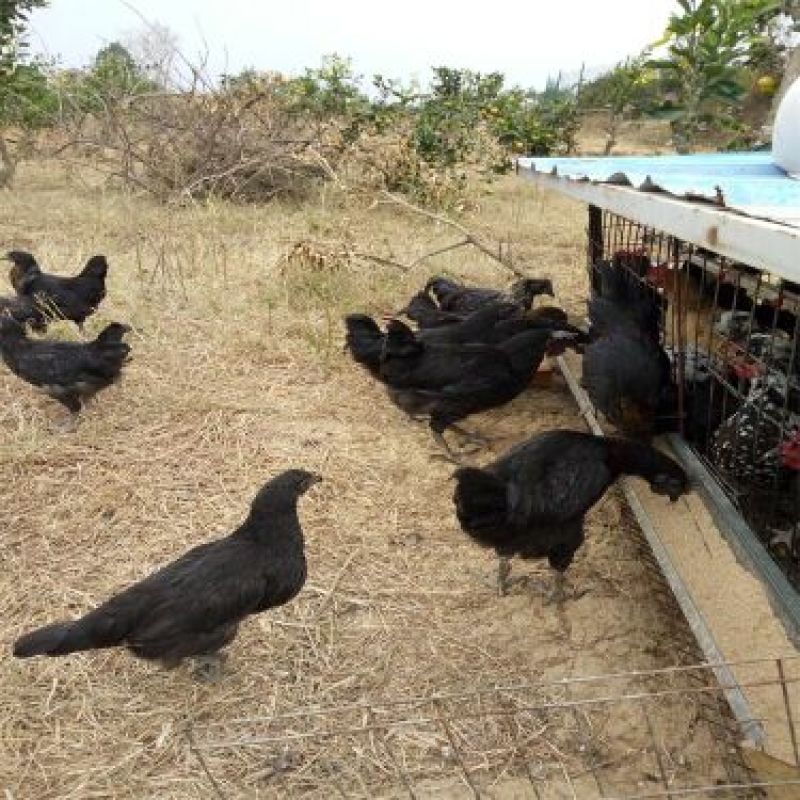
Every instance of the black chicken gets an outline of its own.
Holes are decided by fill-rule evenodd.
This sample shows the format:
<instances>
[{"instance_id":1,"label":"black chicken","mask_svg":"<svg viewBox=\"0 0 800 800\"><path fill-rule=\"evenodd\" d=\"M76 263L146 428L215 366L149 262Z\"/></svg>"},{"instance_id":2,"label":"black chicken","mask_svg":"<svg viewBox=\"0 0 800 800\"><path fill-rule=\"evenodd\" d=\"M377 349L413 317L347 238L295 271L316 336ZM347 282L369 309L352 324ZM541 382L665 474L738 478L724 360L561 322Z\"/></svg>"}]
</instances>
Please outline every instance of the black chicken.
<instances>
[{"instance_id":1,"label":"black chicken","mask_svg":"<svg viewBox=\"0 0 800 800\"><path fill-rule=\"evenodd\" d=\"M611 260L600 260L595 263L590 275L592 288L595 295L606 295L608 291L608 281L611 277L615 282L620 279L627 281L636 281L647 277L651 267L651 261L648 255L642 250L636 249L632 250L619 250L614 253Z\"/></svg>"},{"instance_id":2,"label":"black chicken","mask_svg":"<svg viewBox=\"0 0 800 800\"><path fill-rule=\"evenodd\" d=\"M0 318L0 356L11 371L27 382L40 388L74 413L79 412L86 401L99 391L109 386L119 378L122 367L131 349L121 338L131 329L118 323L111 323L90 343L28 339L22 326L8 317Z\"/></svg>"},{"instance_id":3,"label":"black chicken","mask_svg":"<svg viewBox=\"0 0 800 800\"><path fill-rule=\"evenodd\" d=\"M725 384L736 385L738 378L734 371L721 359L694 345L688 345L682 354L674 348L668 348L669 357L679 377L681 361L682 367L684 392L683 403L683 435L701 452L706 453L711 436L727 416L735 413L739 404L737 396L726 389ZM724 377L724 383L720 383L718 376Z\"/></svg>"},{"instance_id":4,"label":"black chicken","mask_svg":"<svg viewBox=\"0 0 800 800\"><path fill-rule=\"evenodd\" d=\"M676 391L673 381L670 361L660 342L659 322L664 300L658 293L617 270L611 265L600 265L598 272L601 295L589 301L590 335L595 340L584 349L582 384L597 408L614 424L628 435L648 439L655 433L674 427L676 419Z\"/></svg>"},{"instance_id":5,"label":"black chicken","mask_svg":"<svg viewBox=\"0 0 800 800\"><path fill-rule=\"evenodd\" d=\"M593 272L593 297L586 303L591 326L589 333L592 338L597 338L622 329L641 335L655 342L659 341L661 313L666 310L666 299L655 290L638 282L629 275L607 262L600 262Z\"/></svg>"},{"instance_id":6,"label":"black chicken","mask_svg":"<svg viewBox=\"0 0 800 800\"><path fill-rule=\"evenodd\" d=\"M578 328L569 324L567 316L563 310L552 307L544 307L524 313L516 307L501 303L487 305L472 313L459 323L432 329L421 330L417 335L423 342L433 344L464 344L468 343L489 344L497 344L522 332L535 329L566 332L573 335L576 343L585 343L588 339L587 335Z\"/></svg>"},{"instance_id":7,"label":"black chicken","mask_svg":"<svg viewBox=\"0 0 800 800\"><path fill-rule=\"evenodd\" d=\"M93 313L105 297L106 291L105 285L108 268L107 259L101 255L96 255L90 258L82 271L76 277L63 277L42 272L34 257L29 253L18 251L11 251L5 257L13 263L8 275L17 294L34 298L46 311L50 311L60 317L74 321L81 329L85 319Z\"/></svg>"},{"instance_id":8,"label":"black chicken","mask_svg":"<svg viewBox=\"0 0 800 800\"><path fill-rule=\"evenodd\" d=\"M522 279L512 283L509 294L493 289L476 287L470 288L447 278L436 277L429 280L425 287L425 292L435 297L442 311L465 314L476 310L487 303L496 302L510 302L526 310L530 309L536 296L543 294L554 296L552 282L548 279Z\"/></svg>"},{"instance_id":9,"label":"black chicken","mask_svg":"<svg viewBox=\"0 0 800 800\"><path fill-rule=\"evenodd\" d=\"M510 337L513 333L525 330L527 326L518 307L504 303L489 303L467 315L458 322L448 325L420 330L416 335L420 340L432 344L462 344L469 343L492 344ZM513 326L510 333L497 329L500 323L513 321Z\"/></svg>"},{"instance_id":10,"label":"black chicken","mask_svg":"<svg viewBox=\"0 0 800 800\"><path fill-rule=\"evenodd\" d=\"M345 316L345 325L347 330L345 348L349 350L354 360L369 370L375 377L379 377L380 361L385 339L385 335L373 318L365 314L356 313Z\"/></svg>"},{"instance_id":11,"label":"black chicken","mask_svg":"<svg viewBox=\"0 0 800 800\"><path fill-rule=\"evenodd\" d=\"M322 478L302 469L291 469L267 482L255 497L245 522L231 535L195 547L171 563L113 597L78 620L47 625L19 638L14 645L14 656L24 658L38 655L59 656L81 651L123 646L140 658L158 661L167 668L176 667L183 659L192 658L208 671L219 666L218 651L233 641L244 618L287 603L299 593L307 577L303 535L297 512L297 499Z\"/></svg>"},{"instance_id":12,"label":"black chicken","mask_svg":"<svg viewBox=\"0 0 800 800\"><path fill-rule=\"evenodd\" d=\"M456 511L462 529L481 546L494 548L500 560L498 576L500 594L507 592L511 557L516 555L526 559L547 558L556 575L556 585L550 599L563 599L564 574L584 540L584 516L620 475L636 475L649 482L651 490L677 500L689 487L687 475L676 462L649 445L619 438L606 438L569 430L553 430L534 436L485 468L460 468L453 474L457 483L454 495Z\"/></svg>"},{"instance_id":13,"label":"black chicken","mask_svg":"<svg viewBox=\"0 0 800 800\"><path fill-rule=\"evenodd\" d=\"M759 329L765 331L780 330L794 339L797 325L797 315L781 307L778 301L763 300L754 308L754 322Z\"/></svg>"},{"instance_id":14,"label":"black chicken","mask_svg":"<svg viewBox=\"0 0 800 800\"><path fill-rule=\"evenodd\" d=\"M748 312L752 310L754 306L754 302L744 287L738 286L729 281L723 280L719 282L715 295L715 306L717 309L745 311Z\"/></svg>"},{"instance_id":15,"label":"black chicken","mask_svg":"<svg viewBox=\"0 0 800 800\"><path fill-rule=\"evenodd\" d=\"M677 390L672 380L670 361L659 344L621 332L615 332L592 343L585 348L581 383L594 404L610 422L627 435L648 440L654 435L675 428Z\"/></svg>"},{"instance_id":16,"label":"black chicken","mask_svg":"<svg viewBox=\"0 0 800 800\"><path fill-rule=\"evenodd\" d=\"M558 308L544 307L524 314L516 307L506 304L491 304L479 309L457 323L436 328L425 328L413 334L419 341L428 345L446 345L475 344L496 345L520 333L530 330L560 331L571 334L576 348L587 341L586 333L569 324L565 312ZM346 333L346 347L351 353L353 358L377 377L386 336L373 318L363 314L351 314L345 317Z\"/></svg>"},{"instance_id":17,"label":"black chicken","mask_svg":"<svg viewBox=\"0 0 800 800\"><path fill-rule=\"evenodd\" d=\"M39 332L45 332L47 325L47 320L41 310L31 298L24 296L16 296L14 297L0 297L0 316L9 317L21 325L26 325Z\"/></svg>"},{"instance_id":18,"label":"black chicken","mask_svg":"<svg viewBox=\"0 0 800 800\"><path fill-rule=\"evenodd\" d=\"M420 329L436 328L453 324L463 320L463 315L441 310L434 300L423 291L413 296L407 305L397 313L403 315L416 322Z\"/></svg>"},{"instance_id":19,"label":"black chicken","mask_svg":"<svg viewBox=\"0 0 800 800\"><path fill-rule=\"evenodd\" d=\"M472 414L499 406L512 400L524 390L537 370L546 354L560 352L575 339L573 334L536 329L523 332L494 346L478 344L434 345L423 342L402 322L393 319L389 324L380 365L380 377L389 388L389 395L393 402L412 416L428 415L433 436L451 458L456 458L442 435L449 426L474 441L482 438L457 428L457 422Z\"/></svg>"}]
</instances>

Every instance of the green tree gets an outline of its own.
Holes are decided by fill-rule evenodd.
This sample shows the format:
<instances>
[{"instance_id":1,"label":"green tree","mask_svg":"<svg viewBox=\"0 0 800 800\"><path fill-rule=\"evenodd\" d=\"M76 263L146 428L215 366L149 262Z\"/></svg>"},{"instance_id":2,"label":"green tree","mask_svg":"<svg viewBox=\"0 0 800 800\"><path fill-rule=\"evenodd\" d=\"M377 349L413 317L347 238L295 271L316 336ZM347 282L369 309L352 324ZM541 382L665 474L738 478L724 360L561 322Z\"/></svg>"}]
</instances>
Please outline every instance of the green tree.
<instances>
[{"instance_id":1,"label":"green tree","mask_svg":"<svg viewBox=\"0 0 800 800\"><path fill-rule=\"evenodd\" d=\"M155 84L147 78L129 51L121 44L117 42L112 42L97 53L92 67L87 78L87 88L95 92L103 98L120 98L138 94L155 88Z\"/></svg>"},{"instance_id":2,"label":"green tree","mask_svg":"<svg viewBox=\"0 0 800 800\"><path fill-rule=\"evenodd\" d=\"M503 87L504 77L499 73L490 73L486 75L476 72L445 67L434 67L430 92L421 99L417 112L414 137L416 150L426 161L444 166L452 166L463 161L472 148L475 128L485 117L488 110L494 108Z\"/></svg>"},{"instance_id":3,"label":"green tree","mask_svg":"<svg viewBox=\"0 0 800 800\"><path fill-rule=\"evenodd\" d=\"M7 146L2 131L2 126L8 124L12 115L10 109L17 95L19 87L16 76L19 61L28 46L25 36L27 21L32 10L46 5L46 0L0 0L0 188L11 183L15 169L15 163Z\"/></svg>"},{"instance_id":4,"label":"green tree","mask_svg":"<svg viewBox=\"0 0 800 800\"><path fill-rule=\"evenodd\" d=\"M606 138L605 155L610 154L616 144L620 124L626 115L644 113L656 107L659 88L654 70L647 68L643 55L618 64L610 71L588 82L583 87L578 101L582 110L603 110L607 112L605 127Z\"/></svg>"},{"instance_id":5,"label":"green tree","mask_svg":"<svg viewBox=\"0 0 800 800\"><path fill-rule=\"evenodd\" d=\"M319 126L335 119L343 125L342 134L345 142L354 142L371 117L371 106L368 98L362 89L362 76L355 73L351 59L332 54L324 57L319 68L307 68L302 76L285 81L281 92L293 113L302 114L307 120Z\"/></svg>"},{"instance_id":6,"label":"green tree","mask_svg":"<svg viewBox=\"0 0 800 800\"><path fill-rule=\"evenodd\" d=\"M65 117L71 116L78 119L87 114L102 114L112 111L127 99L159 89L157 84L147 76L128 50L118 42L113 42L98 51L90 67L82 70L70 70L54 75L51 80L52 85L59 95Z\"/></svg>"},{"instance_id":7,"label":"green tree","mask_svg":"<svg viewBox=\"0 0 800 800\"><path fill-rule=\"evenodd\" d=\"M671 16L663 38L654 47L666 46L666 57L649 60L648 66L660 71L664 88L670 98L661 108L661 113L671 120L676 145L682 150L691 150L704 127L710 122L723 118L726 112L739 106L746 89L741 79L743 68L759 43L763 42L764 33L770 22L783 9L781 0L678 0L682 12Z\"/></svg>"},{"instance_id":8,"label":"green tree","mask_svg":"<svg viewBox=\"0 0 800 800\"><path fill-rule=\"evenodd\" d=\"M25 31L29 16L33 9L46 6L46 0L0 0L0 73L12 71L20 56L24 53L27 43L25 36Z\"/></svg>"},{"instance_id":9,"label":"green tree","mask_svg":"<svg viewBox=\"0 0 800 800\"><path fill-rule=\"evenodd\" d=\"M39 60L34 60L17 66L14 71L5 77L0 94L2 98L2 123L30 131L48 127L58 118L59 104L58 94L51 80L51 65Z\"/></svg>"},{"instance_id":10,"label":"green tree","mask_svg":"<svg viewBox=\"0 0 800 800\"><path fill-rule=\"evenodd\" d=\"M354 72L351 59L332 54L324 57L319 68L307 68L303 76L289 80L286 89L297 108L316 118L342 117L363 111L368 104L368 100L361 87L361 77Z\"/></svg>"}]
</instances>

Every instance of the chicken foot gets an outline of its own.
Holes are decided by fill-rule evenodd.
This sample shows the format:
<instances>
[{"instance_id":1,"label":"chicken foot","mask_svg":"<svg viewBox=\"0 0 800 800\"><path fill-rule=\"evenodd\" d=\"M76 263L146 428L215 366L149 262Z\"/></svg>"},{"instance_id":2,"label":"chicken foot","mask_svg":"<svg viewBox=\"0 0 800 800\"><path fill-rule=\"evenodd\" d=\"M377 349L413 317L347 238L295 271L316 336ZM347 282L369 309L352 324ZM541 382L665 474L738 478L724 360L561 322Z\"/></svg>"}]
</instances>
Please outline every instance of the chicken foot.
<instances>
[{"instance_id":1,"label":"chicken foot","mask_svg":"<svg viewBox=\"0 0 800 800\"><path fill-rule=\"evenodd\" d=\"M474 444L481 448L491 444L491 439L476 432L470 431L456 424L452 424L448 427L455 432L466 441Z\"/></svg>"},{"instance_id":2,"label":"chicken foot","mask_svg":"<svg viewBox=\"0 0 800 800\"><path fill-rule=\"evenodd\" d=\"M462 466L466 465L463 460L463 456L472 454L489 444L491 440L485 437L480 434L469 431L455 424L452 424L447 427L454 431L461 437L469 442L473 443L475 447L468 450L462 449L457 453L447 442L442 431L437 430L432 428L432 435L437 444L444 450L444 454L438 457L443 458L457 465Z\"/></svg>"},{"instance_id":3,"label":"chicken foot","mask_svg":"<svg viewBox=\"0 0 800 800\"><path fill-rule=\"evenodd\" d=\"M552 588L545 598L544 605L551 605L555 604L561 610L566 600L576 600L586 595L589 589L578 589L568 584L565 572L560 571L556 571Z\"/></svg>"},{"instance_id":4,"label":"chicken foot","mask_svg":"<svg viewBox=\"0 0 800 800\"><path fill-rule=\"evenodd\" d=\"M191 659L194 667L192 672L195 679L201 682L208 683L215 683L219 681L222 676L224 665L229 657L224 653L219 652L196 656Z\"/></svg>"}]
</instances>

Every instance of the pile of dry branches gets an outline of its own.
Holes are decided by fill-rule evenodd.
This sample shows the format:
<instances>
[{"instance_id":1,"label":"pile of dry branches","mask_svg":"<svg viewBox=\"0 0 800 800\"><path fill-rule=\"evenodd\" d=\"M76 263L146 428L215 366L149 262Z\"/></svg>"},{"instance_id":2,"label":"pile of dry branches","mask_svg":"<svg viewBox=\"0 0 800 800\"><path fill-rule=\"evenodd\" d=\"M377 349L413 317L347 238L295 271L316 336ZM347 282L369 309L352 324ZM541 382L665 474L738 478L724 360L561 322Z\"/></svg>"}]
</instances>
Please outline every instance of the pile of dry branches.
<instances>
[{"instance_id":1,"label":"pile of dry branches","mask_svg":"<svg viewBox=\"0 0 800 800\"><path fill-rule=\"evenodd\" d=\"M62 105L71 110L61 118L62 136L55 151L58 158L86 163L123 186L152 195L161 201L190 200L213 197L247 203L268 201L277 197L304 198L325 180L349 192L393 191L428 206L451 209L463 205L472 178L491 174L491 165L501 162L501 147L488 131L478 127L474 132L474 151L468 158L451 167L426 162L416 148L413 119L409 115L393 117L389 124L372 122L368 116L316 115L298 107L280 76L267 75L238 86L215 86L198 76L189 88L122 96L95 96L92 112L80 111L78 102L64 96Z\"/></svg>"},{"instance_id":2,"label":"pile of dry branches","mask_svg":"<svg viewBox=\"0 0 800 800\"><path fill-rule=\"evenodd\" d=\"M341 135L335 123L314 130L301 118L293 114L271 85L266 84L249 93L200 88L184 92L151 93L105 102L102 111L81 117L67 133L67 144L60 149L61 153L90 155L95 168L162 200L179 198L194 199L212 196L243 202L265 201L278 196L302 196L320 180L330 177L341 150Z\"/></svg>"}]
</instances>

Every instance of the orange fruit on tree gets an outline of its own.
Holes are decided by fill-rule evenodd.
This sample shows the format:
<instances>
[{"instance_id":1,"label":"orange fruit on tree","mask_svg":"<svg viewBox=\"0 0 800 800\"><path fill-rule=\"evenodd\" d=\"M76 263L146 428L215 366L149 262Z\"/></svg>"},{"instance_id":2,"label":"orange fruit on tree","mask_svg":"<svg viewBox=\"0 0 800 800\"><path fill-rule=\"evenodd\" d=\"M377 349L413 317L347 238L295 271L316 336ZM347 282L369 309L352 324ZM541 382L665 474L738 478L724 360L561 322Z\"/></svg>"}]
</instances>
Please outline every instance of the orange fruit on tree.
<instances>
[{"instance_id":1,"label":"orange fruit on tree","mask_svg":"<svg viewBox=\"0 0 800 800\"><path fill-rule=\"evenodd\" d=\"M777 90L778 86L777 80L772 75L764 75L756 80L756 89L760 94L770 96L774 95Z\"/></svg>"}]
</instances>

